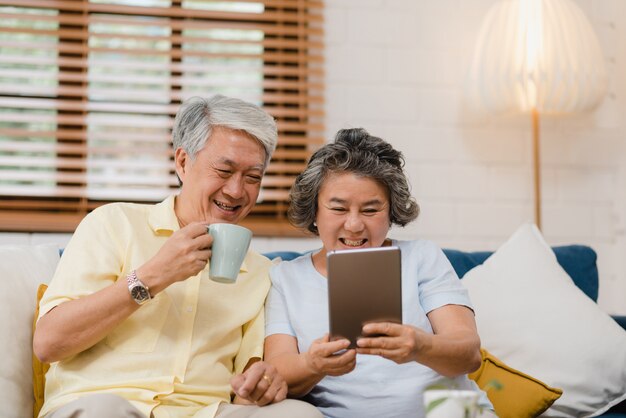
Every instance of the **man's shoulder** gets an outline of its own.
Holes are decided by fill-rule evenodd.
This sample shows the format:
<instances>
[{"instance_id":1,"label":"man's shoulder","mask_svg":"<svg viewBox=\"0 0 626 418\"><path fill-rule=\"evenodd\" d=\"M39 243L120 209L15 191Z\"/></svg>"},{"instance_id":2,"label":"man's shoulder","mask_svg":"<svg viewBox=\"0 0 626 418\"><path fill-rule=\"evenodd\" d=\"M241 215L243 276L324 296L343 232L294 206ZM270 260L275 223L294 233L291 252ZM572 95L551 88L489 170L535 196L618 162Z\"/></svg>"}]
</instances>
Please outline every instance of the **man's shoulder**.
<instances>
[{"instance_id":1,"label":"man's shoulder","mask_svg":"<svg viewBox=\"0 0 626 418\"><path fill-rule=\"evenodd\" d=\"M112 202L100 206L92 211L89 215L94 214L91 216L105 216L123 213L129 213L127 214L138 213L146 213L156 205L154 204L145 204L126 202Z\"/></svg>"},{"instance_id":2,"label":"man's shoulder","mask_svg":"<svg viewBox=\"0 0 626 418\"><path fill-rule=\"evenodd\" d=\"M155 205L149 204L141 204L122 202L116 202L103 205L95 209L84 217L77 228L74 234L85 232L92 235L98 231L102 233L109 233L114 232L117 237L124 231L129 229L133 229L138 225L146 224L149 216L149 209Z\"/></svg>"},{"instance_id":3,"label":"man's shoulder","mask_svg":"<svg viewBox=\"0 0 626 418\"><path fill-rule=\"evenodd\" d=\"M123 218L131 220L139 218L146 219L149 215L151 208L155 208L155 204L142 204L126 202L115 202L102 205L92 211L84 218L84 222L105 222L123 219Z\"/></svg>"},{"instance_id":4,"label":"man's shoulder","mask_svg":"<svg viewBox=\"0 0 626 418\"><path fill-rule=\"evenodd\" d=\"M256 251L251 249L249 250L245 261L247 265L248 265L250 269L260 269L269 270L272 265L272 261L265 256L260 253Z\"/></svg>"}]
</instances>

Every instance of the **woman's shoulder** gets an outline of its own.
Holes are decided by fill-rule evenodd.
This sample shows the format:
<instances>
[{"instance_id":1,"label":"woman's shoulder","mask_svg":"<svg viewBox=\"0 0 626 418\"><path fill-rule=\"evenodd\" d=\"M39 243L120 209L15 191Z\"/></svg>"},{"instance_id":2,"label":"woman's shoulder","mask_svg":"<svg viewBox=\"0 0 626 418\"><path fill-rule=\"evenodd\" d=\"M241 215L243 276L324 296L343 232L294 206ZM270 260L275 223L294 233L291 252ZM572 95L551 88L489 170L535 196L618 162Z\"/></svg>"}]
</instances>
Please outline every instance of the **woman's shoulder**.
<instances>
[{"instance_id":1,"label":"woman's shoulder","mask_svg":"<svg viewBox=\"0 0 626 418\"><path fill-rule=\"evenodd\" d=\"M272 267L272 271L283 272L297 270L301 270L306 269L311 262L311 253L305 253L290 260L283 260L279 258L272 259L274 266Z\"/></svg>"},{"instance_id":2,"label":"woman's shoulder","mask_svg":"<svg viewBox=\"0 0 626 418\"><path fill-rule=\"evenodd\" d=\"M442 249L433 241L425 239L414 239L412 240L393 240L393 245L398 246L401 250L403 254L408 253L416 253L425 255L430 254L439 253Z\"/></svg>"},{"instance_id":3,"label":"woman's shoulder","mask_svg":"<svg viewBox=\"0 0 626 418\"><path fill-rule=\"evenodd\" d=\"M274 264L271 269L270 273L273 283L279 282L305 276L310 271L312 264L311 257L311 253L305 253L292 260L283 261L278 259L273 260Z\"/></svg>"}]
</instances>

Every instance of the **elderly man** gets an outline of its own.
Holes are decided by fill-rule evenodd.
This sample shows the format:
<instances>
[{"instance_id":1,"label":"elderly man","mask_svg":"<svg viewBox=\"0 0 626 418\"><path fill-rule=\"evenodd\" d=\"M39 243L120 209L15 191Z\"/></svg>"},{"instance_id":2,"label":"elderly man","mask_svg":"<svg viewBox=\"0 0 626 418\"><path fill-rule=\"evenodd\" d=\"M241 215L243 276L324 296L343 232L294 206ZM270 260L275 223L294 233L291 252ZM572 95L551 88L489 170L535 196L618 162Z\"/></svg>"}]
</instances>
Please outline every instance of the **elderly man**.
<instances>
[{"instance_id":1,"label":"elderly man","mask_svg":"<svg viewBox=\"0 0 626 418\"><path fill-rule=\"evenodd\" d=\"M284 380L271 365L261 361L264 332L263 303L270 286L269 260L251 250L247 255L235 284L225 285L208 280L201 274L211 255L212 237L207 232L207 225L218 222L237 223L251 211L259 193L261 180L278 140L275 121L260 108L237 99L216 96L208 100L194 98L183 104L176 117L173 133L176 172L181 184L180 192L155 205L116 203L97 208L81 222L66 249L53 279L41 302L40 315L34 337L34 351L41 361L52 363L46 381L45 403L39 416L44 418L105 417L203 418L218 417L319 417L317 410L306 403L285 399L287 390Z\"/></svg>"}]
</instances>

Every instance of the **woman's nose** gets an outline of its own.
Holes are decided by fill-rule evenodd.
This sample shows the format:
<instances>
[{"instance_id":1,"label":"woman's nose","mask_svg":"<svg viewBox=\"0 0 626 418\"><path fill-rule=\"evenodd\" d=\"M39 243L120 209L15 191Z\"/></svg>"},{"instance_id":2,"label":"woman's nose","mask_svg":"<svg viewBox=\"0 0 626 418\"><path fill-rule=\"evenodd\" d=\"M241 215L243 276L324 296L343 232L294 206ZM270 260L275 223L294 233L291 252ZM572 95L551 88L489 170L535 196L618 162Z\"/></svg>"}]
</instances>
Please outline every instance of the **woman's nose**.
<instances>
[{"instance_id":1,"label":"woman's nose","mask_svg":"<svg viewBox=\"0 0 626 418\"><path fill-rule=\"evenodd\" d=\"M360 232L363 228L364 223L363 223L359 214L350 213L348 215L344 226L347 231L354 232Z\"/></svg>"}]
</instances>

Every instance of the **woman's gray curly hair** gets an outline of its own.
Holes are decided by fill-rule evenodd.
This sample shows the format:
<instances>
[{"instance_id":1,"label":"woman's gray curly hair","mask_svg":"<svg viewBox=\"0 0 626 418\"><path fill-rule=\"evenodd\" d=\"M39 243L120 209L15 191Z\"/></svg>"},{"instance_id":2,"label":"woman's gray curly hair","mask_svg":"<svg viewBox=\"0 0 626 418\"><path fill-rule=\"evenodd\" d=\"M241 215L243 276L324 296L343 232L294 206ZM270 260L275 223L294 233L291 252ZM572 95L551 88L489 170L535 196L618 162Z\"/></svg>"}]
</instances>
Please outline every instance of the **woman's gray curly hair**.
<instances>
[{"instance_id":1,"label":"woman's gray curly hair","mask_svg":"<svg viewBox=\"0 0 626 418\"><path fill-rule=\"evenodd\" d=\"M403 226L416 219L419 214L419 206L411 194L407 178L403 170L404 160L402 153L396 150L383 139L370 135L364 128L342 129L336 134L334 142L326 144L312 155L305 169L296 179L290 191L290 205L288 211L289 220L295 226L318 235L318 229L315 223L318 207L318 196L322 185L330 174L341 173L350 173L375 180L388 190L390 202L390 223Z\"/></svg>"}]
</instances>

